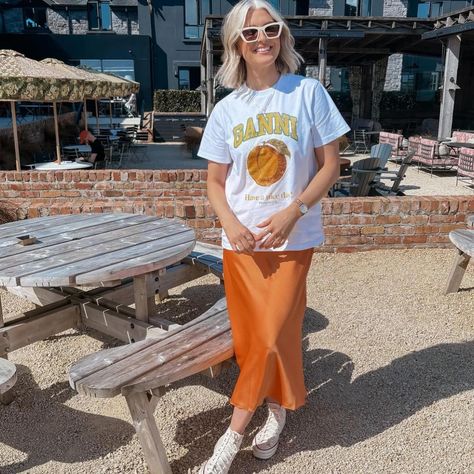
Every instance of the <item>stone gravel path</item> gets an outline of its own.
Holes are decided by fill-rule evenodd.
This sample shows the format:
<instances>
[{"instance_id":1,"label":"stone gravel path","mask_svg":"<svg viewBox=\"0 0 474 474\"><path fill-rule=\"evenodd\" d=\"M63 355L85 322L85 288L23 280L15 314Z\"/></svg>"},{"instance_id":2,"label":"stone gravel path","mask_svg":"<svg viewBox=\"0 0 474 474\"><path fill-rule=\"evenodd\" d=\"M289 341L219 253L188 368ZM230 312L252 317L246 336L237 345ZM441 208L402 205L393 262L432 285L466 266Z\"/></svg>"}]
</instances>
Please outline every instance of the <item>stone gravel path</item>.
<instances>
[{"instance_id":1,"label":"stone gravel path","mask_svg":"<svg viewBox=\"0 0 474 474\"><path fill-rule=\"evenodd\" d=\"M230 470L231 474L262 473L427 473L473 473L474 442L474 264L466 273L460 292L446 296L442 294L453 254L451 250L420 249L346 254L315 254L308 282L308 298L303 341L306 385L309 393L307 405L290 415L277 453L269 462L253 459L250 447L252 437L266 416L263 409L258 410L248 429L242 448ZM18 365L17 397L11 405L0 408L0 473L7 474L28 472L34 474L69 473L147 473L123 398L101 400L79 397L67 384L67 369L70 364L88 353L116 344L112 339L72 330L14 352L10 359ZM231 409L227 402L238 371L233 367L215 380L196 375L180 383L161 400L156 415L174 474L196 472L195 468L210 455L215 442L229 424ZM208 276L176 289L161 307L164 316L186 322L210 306L223 293L213 276ZM25 302L2 292L2 301L7 314L27 309Z\"/></svg>"}]
</instances>

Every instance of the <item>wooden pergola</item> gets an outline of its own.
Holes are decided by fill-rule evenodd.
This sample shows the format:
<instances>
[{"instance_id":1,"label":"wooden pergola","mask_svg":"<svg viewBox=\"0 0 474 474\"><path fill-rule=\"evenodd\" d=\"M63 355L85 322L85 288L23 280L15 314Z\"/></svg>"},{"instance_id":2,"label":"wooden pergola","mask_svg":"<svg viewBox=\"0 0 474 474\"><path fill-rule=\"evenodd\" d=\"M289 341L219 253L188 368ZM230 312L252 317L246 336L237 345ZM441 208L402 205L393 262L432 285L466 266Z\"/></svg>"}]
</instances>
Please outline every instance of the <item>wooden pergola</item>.
<instances>
[{"instance_id":1,"label":"wooden pergola","mask_svg":"<svg viewBox=\"0 0 474 474\"><path fill-rule=\"evenodd\" d=\"M450 136L454 106L454 89L450 88L457 78L452 75L458 64L461 35L468 42L474 41L474 7L470 7L452 14L431 19L387 17L327 17L305 16L285 17L295 41L296 50L304 57L307 66L319 65L319 80L325 82L327 66L354 66L371 67L378 61L396 53L441 57L445 48L445 66L444 82L448 81L448 87L444 87L440 119L440 136ZM209 115L215 103L214 72L219 65L223 50L220 35L223 20L223 16L210 16L206 18L201 49L201 97L202 111Z\"/></svg>"}]
</instances>

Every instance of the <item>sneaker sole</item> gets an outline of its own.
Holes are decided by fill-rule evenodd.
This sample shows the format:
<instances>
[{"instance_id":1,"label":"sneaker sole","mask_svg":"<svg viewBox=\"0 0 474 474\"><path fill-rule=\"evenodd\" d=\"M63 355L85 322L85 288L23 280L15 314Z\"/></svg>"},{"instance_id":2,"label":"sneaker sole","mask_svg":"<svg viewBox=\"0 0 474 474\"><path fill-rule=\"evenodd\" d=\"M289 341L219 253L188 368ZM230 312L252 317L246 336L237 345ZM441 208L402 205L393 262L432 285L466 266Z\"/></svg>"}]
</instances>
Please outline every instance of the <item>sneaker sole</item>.
<instances>
[{"instance_id":1,"label":"sneaker sole","mask_svg":"<svg viewBox=\"0 0 474 474\"><path fill-rule=\"evenodd\" d=\"M266 460L272 457L276 452L278 448L279 442L278 442L272 447L267 449L263 449L259 448L256 444L252 445L252 452L254 456L255 457L259 459Z\"/></svg>"}]
</instances>

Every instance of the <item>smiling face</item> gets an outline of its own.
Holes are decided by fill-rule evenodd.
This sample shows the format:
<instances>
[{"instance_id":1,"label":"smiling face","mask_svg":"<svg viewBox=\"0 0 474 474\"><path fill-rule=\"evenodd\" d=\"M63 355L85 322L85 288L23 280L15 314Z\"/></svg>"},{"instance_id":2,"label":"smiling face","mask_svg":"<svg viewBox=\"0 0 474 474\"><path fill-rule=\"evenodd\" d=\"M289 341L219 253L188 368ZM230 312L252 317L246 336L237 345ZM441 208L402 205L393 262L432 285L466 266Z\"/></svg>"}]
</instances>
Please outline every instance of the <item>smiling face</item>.
<instances>
[{"instance_id":1,"label":"smiling face","mask_svg":"<svg viewBox=\"0 0 474 474\"><path fill-rule=\"evenodd\" d=\"M259 69L268 67L275 63L280 51L280 38L270 39L266 37L263 31L260 31L256 42L248 43L244 42L242 38L239 38L238 47L239 52L245 61L248 68ZM275 21L265 9L255 9L249 11L247 15L244 27L255 26L264 26Z\"/></svg>"}]
</instances>

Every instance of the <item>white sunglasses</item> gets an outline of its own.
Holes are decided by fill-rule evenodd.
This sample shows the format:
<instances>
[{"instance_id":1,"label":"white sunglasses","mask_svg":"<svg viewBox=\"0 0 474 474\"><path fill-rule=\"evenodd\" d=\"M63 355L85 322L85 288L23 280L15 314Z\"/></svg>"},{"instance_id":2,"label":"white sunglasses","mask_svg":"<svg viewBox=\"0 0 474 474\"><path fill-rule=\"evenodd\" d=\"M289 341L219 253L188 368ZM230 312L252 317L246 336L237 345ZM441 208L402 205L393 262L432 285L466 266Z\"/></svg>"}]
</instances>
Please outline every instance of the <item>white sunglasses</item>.
<instances>
[{"instance_id":1,"label":"white sunglasses","mask_svg":"<svg viewBox=\"0 0 474 474\"><path fill-rule=\"evenodd\" d=\"M282 30L283 22L275 22L259 27L255 26L242 28L240 31L240 36L244 42L249 43L255 42L258 40L259 32L262 31L268 39L274 39L280 37Z\"/></svg>"}]
</instances>

